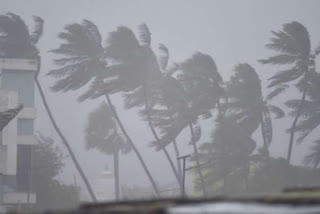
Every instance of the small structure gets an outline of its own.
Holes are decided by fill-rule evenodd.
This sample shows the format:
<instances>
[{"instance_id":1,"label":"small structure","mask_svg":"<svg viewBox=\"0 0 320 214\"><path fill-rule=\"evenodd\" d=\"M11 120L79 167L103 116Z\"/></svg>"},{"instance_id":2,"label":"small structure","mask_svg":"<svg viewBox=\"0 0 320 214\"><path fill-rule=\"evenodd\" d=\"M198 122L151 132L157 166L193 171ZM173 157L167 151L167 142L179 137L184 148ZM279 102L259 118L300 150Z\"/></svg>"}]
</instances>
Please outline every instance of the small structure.
<instances>
[{"instance_id":1,"label":"small structure","mask_svg":"<svg viewBox=\"0 0 320 214\"><path fill-rule=\"evenodd\" d=\"M112 172L108 171L103 171L97 179L95 180L94 185L94 191L99 202L100 201L114 201L115 199L115 181Z\"/></svg>"},{"instance_id":2,"label":"small structure","mask_svg":"<svg viewBox=\"0 0 320 214\"><path fill-rule=\"evenodd\" d=\"M10 109L14 109L23 104L23 108L20 111L3 129L0 133L0 204L5 205L13 205L34 204L36 201L36 195L32 191L31 183L32 153L32 148L37 142L34 132L34 120L36 116L36 110L34 106L35 100L35 96L34 87L35 89L34 79L38 66L37 60L15 59L0 59L0 113Z\"/></svg>"}]
</instances>

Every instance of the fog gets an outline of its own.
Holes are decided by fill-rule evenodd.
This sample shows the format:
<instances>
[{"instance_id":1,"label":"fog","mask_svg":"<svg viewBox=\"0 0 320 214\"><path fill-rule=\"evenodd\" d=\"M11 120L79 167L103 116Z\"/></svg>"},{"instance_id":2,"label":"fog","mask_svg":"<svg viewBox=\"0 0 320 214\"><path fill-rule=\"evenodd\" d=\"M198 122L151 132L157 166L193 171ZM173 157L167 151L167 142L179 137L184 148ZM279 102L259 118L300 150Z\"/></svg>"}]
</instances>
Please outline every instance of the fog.
<instances>
[{"instance_id":1,"label":"fog","mask_svg":"<svg viewBox=\"0 0 320 214\"><path fill-rule=\"evenodd\" d=\"M233 74L235 66L241 63L248 63L255 69L261 81L263 97L272 90L267 88L269 78L286 66L265 65L257 61L275 55L274 51L264 48L272 36L271 31L281 30L283 24L296 21L304 25L309 32L312 50L318 46L320 41L320 30L318 22L320 18L319 10L320 2L316 0L303 1L299 0L266 0L262 1L250 0L234 1L228 0L222 1L204 0L200 1L166 0L158 1L138 0L134 1L112 0L58 0L54 1L34 0L0 0L0 14L11 12L20 16L31 29L33 25L32 15L40 16L44 21L44 33L38 44L42 63L41 72L39 76L46 97L57 123L72 147L73 151L88 179L91 184L95 183L103 171L113 169L113 157L93 149L87 150L85 144L85 132L89 113L98 107L105 98L104 97L79 103L76 99L88 89L88 85L75 91L61 92L54 92L49 88L54 85L56 79L45 74L57 67L52 60L60 57L48 51L58 48L63 41L57 37L67 24L80 23L86 18L98 27L102 37L104 45L109 33L116 30L118 26L126 26L139 35L138 26L145 23L151 32L151 46L155 53L159 54L158 47L159 43L164 44L169 50L170 54L169 65L175 62L183 62L197 52L205 53L211 56L215 62L219 72L226 83ZM178 188L175 177L163 152L156 151L150 144L154 139L147 122L142 120L139 113L140 108L124 109L122 93L110 95L125 128L140 152L157 184L164 186L171 184L170 188ZM131 151L130 154L120 154L120 186L129 187L152 187L135 153ZM286 159L290 134L285 131L290 127L293 120L292 116L287 115L282 119L273 121L273 140L269 148L269 153L271 157L277 158L282 157ZM35 90L36 100L37 118L35 122L35 130L45 136L52 136L64 154L68 154L51 124L37 90ZM69 156L64 168L58 179L67 184L74 184L74 176L81 187L81 200L90 200L87 190ZM294 143L291 164L296 165L302 165L303 158L307 155L314 139L318 139L319 135L315 130L303 143L298 145ZM290 98L300 99L301 94L293 87L271 100L272 104L282 107L287 114L290 110L283 103ZM189 129L185 128L179 135L177 139L181 155L193 154L193 147L189 145L190 139ZM198 143L210 141L216 115L212 118L200 121L202 131L201 138ZM187 192L192 193L194 173L187 172L186 177ZM257 144L256 148L263 147L260 128L253 133L252 138ZM173 144L166 146L175 164L176 160ZM196 163L188 161L187 166L192 166Z\"/></svg>"}]
</instances>

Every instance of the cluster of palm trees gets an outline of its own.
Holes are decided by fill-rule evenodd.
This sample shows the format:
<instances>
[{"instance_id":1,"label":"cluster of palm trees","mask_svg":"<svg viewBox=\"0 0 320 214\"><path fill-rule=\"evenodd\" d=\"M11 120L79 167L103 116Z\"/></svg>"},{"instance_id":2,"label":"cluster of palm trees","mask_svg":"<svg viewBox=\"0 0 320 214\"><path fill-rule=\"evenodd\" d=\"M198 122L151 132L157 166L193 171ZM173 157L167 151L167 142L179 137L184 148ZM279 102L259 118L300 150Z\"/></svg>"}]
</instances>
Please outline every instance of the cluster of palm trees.
<instances>
[{"instance_id":1,"label":"cluster of palm trees","mask_svg":"<svg viewBox=\"0 0 320 214\"><path fill-rule=\"evenodd\" d=\"M136 144L129 135L112 102L112 95L121 93L124 98L124 108L129 109L134 108L138 109L141 120L146 121L154 138L152 142L143 142L164 153L180 188L182 184L182 172L179 161L175 161L180 155L177 138L183 130L188 129L194 153L192 157L198 178L196 182L204 197L208 196L213 183L219 182L222 194L228 187L228 181L231 174L241 174L245 184L250 168L250 161L254 158L262 159L269 156L268 149L272 141L272 112L278 120L286 115L281 108L271 104L272 99L289 88L296 87L301 94L300 98L289 100L284 103L293 111L288 115L294 118L291 127L287 130L290 134L287 159L290 164L295 132L301 134L297 142L301 142L320 125L320 75L315 68L315 59L320 52L320 48L311 49L309 33L304 26L297 22L285 23L281 30L272 32L273 36L266 46L277 54L259 62L266 64L288 66L270 78L268 87L273 89L267 96L263 96L261 82L257 73L253 67L246 63L235 66L233 76L227 81L223 81L213 58L209 55L198 52L182 62L169 64L169 49L160 43L158 58L151 46L151 34L146 24L138 26L138 36L128 27L120 26L108 34L107 38L103 39L97 26L89 20L84 20L80 23L68 24L58 36L61 42L59 47L50 51L56 55L54 61L57 68L46 73L56 80L51 88L53 92L85 90L78 98L79 102L87 102L93 99L106 99L88 117L85 141L88 149L94 148L114 157L114 168L116 180L115 188L117 200L119 196L119 151L126 153L132 151L136 154L150 182L157 197L161 197L160 191L141 154L137 148ZM43 32L43 19L35 17L35 29L31 34L22 19L17 15L10 13L0 16L0 56L8 58L31 58L39 60L39 73L41 58L36 45ZM93 200L96 201L95 195L68 142L54 120L37 75L35 78L41 97L54 127L64 144L84 181ZM320 138L305 159L305 164L316 168L320 162ZM212 141L199 144L202 135L201 120L212 119ZM258 149L252 135L260 126L263 146ZM167 147L173 145L176 157L171 157Z\"/></svg>"}]
</instances>

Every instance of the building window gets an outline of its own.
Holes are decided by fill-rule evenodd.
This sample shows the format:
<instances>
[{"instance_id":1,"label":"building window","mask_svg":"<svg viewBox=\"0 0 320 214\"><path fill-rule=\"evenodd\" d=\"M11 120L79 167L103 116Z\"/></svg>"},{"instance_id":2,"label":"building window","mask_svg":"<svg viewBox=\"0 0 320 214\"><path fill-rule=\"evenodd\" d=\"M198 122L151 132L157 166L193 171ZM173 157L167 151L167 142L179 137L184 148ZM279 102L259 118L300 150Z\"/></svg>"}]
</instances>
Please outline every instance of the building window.
<instances>
[{"instance_id":1,"label":"building window","mask_svg":"<svg viewBox=\"0 0 320 214\"><path fill-rule=\"evenodd\" d=\"M18 131L18 135L32 135L34 131L34 123L33 119L18 119L18 125L17 123L18 128L17 133Z\"/></svg>"}]
</instances>

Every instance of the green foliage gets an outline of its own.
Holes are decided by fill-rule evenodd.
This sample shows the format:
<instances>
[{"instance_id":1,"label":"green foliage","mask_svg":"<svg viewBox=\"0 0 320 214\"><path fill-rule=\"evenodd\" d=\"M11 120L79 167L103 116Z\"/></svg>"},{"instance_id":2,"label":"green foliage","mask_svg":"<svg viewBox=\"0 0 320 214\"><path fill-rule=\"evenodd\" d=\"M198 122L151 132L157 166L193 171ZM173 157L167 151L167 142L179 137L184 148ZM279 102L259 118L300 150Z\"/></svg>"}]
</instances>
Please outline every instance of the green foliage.
<instances>
[{"instance_id":1,"label":"green foliage","mask_svg":"<svg viewBox=\"0 0 320 214\"><path fill-rule=\"evenodd\" d=\"M131 148L124 137L120 134L115 120L112 116L110 108L105 102L102 102L99 107L89 114L87 127L85 131L86 135L85 137L86 141L86 145L87 149L96 149L106 154L111 155L117 153L121 150L125 153L129 152Z\"/></svg>"},{"instance_id":2,"label":"green foliage","mask_svg":"<svg viewBox=\"0 0 320 214\"><path fill-rule=\"evenodd\" d=\"M32 182L32 186L37 195L37 202L34 209L38 211L43 211L49 209L63 209L75 207L79 202L79 191L78 187L72 185L68 185L64 184L57 180L57 176L63 171L65 157L59 147L55 146L55 142L53 138L44 136L40 134L38 137L39 144L35 146L33 153Z\"/></svg>"},{"instance_id":3,"label":"green foliage","mask_svg":"<svg viewBox=\"0 0 320 214\"><path fill-rule=\"evenodd\" d=\"M39 52L36 46L35 46L41 36L43 32L43 25L44 21L39 17L34 17L35 25L35 29L31 35L27 26L23 20L17 15L13 13L8 13L5 15L0 15L0 57L4 58L33 59L39 56Z\"/></svg>"}]
</instances>

